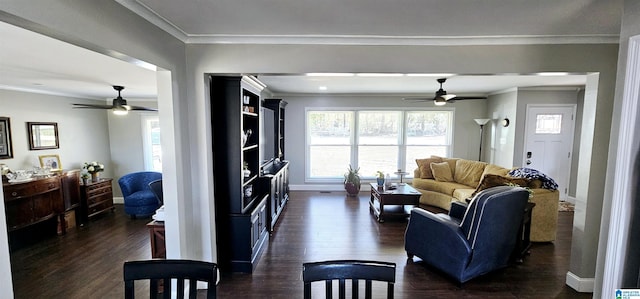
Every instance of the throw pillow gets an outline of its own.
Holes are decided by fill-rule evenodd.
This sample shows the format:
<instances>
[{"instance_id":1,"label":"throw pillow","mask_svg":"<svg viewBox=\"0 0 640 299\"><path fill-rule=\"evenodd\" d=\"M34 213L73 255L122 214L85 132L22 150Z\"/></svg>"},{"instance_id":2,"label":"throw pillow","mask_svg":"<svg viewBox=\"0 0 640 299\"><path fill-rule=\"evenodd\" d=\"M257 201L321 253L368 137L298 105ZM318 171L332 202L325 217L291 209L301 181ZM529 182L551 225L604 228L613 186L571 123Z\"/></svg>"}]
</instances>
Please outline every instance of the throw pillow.
<instances>
[{"instance_id":1,"label":"throw pillow","mask_svg":"<svg viewBox=\"0 0 640 299\"><path fill-rule=\"evenodd\" d=\"M492 174L485 174L473 194L470 196L473 197L479 192L486 189L498 186L512 185L516 185L522 187L528 187L530 183L530 180L525 178L517 178L513 177L503 176Z\"/></svg>"},{"instance_id":2,"label":"throw pillow","mask_svg":"<svg viewBox=\"0 0 640 299\"><path fill-rule=\"evenodd\" d=\"M456 162L456 167L454 173L454 178L455 182L472 187L474 186L478 186L480 180L481 180L483 172L488 163L461 159Z\"/></svg>"},{"instance_id":3,"label":"throw pillow","mask_svg":"<svg viewBox=\"0 0 640 299\"><path fill-rule=\"evenodd\" d=\"M435 162L435 163L440 162L442 161L438 158L428 158L424 159L416 159L416 162L420 171L420 178L427 179L433 179L434 177L430 167L430 164Z\"/></svg>"},{"instance_id":4,"label":"throw pillow","mask_svg":"<svg viewBox=\"0 0 640 299\"><path fill-rule=\"evenodd\" d=\"M451 171L451 169L448 162L440 162L438 163L431 163L430 166L431 169L435 180L437 181L444 182L449 182L453 181L453 177Z\"/></svg>"}]
</instances>

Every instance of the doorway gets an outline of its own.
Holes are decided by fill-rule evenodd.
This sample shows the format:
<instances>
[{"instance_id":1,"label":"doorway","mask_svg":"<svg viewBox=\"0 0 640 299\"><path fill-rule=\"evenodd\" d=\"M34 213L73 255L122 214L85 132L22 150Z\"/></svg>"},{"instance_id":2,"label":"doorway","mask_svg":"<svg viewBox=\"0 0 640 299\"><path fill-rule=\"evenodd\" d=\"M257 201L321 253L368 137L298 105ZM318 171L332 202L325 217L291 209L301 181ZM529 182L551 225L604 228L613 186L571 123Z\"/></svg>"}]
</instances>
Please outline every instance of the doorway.
<instances>
[{"instance_id":1,"label":"doorway","mask_svg":"<svg viewBox=\"0 0 640 299\"><path fill-rule=\"evenodd\" d=\"M570 178L571 160L574 136L576 105L527 105L525 125L525 142L523 160L523 167L535 169L547 175L555 180L558 185L558 189L560 193L560 201L566 201L568 194L568 187Z\"/></svg>"}]
</instances>

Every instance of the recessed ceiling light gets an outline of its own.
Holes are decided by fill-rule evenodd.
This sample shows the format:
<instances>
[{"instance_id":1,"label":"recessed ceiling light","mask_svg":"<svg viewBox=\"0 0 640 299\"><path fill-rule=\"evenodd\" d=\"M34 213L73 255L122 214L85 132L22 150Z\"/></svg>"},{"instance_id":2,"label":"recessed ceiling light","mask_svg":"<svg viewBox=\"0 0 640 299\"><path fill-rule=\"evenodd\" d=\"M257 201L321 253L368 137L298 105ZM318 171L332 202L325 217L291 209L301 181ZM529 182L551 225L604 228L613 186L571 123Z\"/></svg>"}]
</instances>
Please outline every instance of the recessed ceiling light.
<instances>
[{"instance_id":1,"label":"recessed ceiling light","mask_svg":"<svg viewBox=\"0 0 640 299\"><path fill-rule=\"evenodd\" d=\"M308 76L325 77L344 77L355 76L355 74L351 73L307 73L304 75Z\"/></svg>"},{"instance_id":2,"label":"recessed ceiling light","mask_svg":"<svg viewBox=\"0 0 640 299\"><path fill-rule=\"evenodd\" d=\"M319 86L318 89L324 91L325 91L329 88L326 86Z\"/></svg>"},{"instance_id":3,"label":"recessed ceiling light","mask_svg":"<svg viewBox=\"0 0 640 299\"><path fill-rule=\"evenodd\" d=\"M404 76L404 74L398 73L357 73L356 76L365 77L397 77Z\"/></svg>"},{"instance_id":4,"label":"recessed ceiling light","mask_svg":"<svg viewBox=\"0 0 640 299\"><path fill-rule=\"evenodd\" d=\"M455 75L456 74L448 73L409 73L405 75L411 77L439 77L437 78L446 77L450 77Z\"/></svg>"},{"instance_id":5,"label":"recessed ceiling light","mask_svg":"<svg viewBox=\"0 0 640 299\"><path fill-rule=\"evenodd\" d=\"M535 74L541 76L562 76L569 75L569 73L567 72L539 72Z\"/></svg>"}]
</instances>

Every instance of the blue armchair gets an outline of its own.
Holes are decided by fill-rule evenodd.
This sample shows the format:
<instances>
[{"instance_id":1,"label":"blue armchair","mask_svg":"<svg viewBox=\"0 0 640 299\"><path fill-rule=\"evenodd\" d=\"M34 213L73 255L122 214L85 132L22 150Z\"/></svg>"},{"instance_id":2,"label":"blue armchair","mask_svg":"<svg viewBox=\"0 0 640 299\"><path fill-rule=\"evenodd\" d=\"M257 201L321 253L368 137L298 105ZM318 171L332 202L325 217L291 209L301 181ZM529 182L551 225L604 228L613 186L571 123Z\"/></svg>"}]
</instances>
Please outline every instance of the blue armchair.
<instances>
[{"instance_id":1,"label":"blue armchair","mask_svg":"<svg viewBox=\"0 0 640 299\"><path fill-rule=\"evenodd\" d=\"M124 198L124 209L127 214L134 218L139 217L144 217L152 215L159 207L161 205L158 199L149 186L149 183L156 180L162 179L162 174L158 172L136 172L122 176L118 181L120 187Z\"/></svg>"},{"instance_id":2,"label":"blue armchair","mask_svg":"<svg viewBox=\"0 0 640 299\"><path fill-rule=\"evenodd\" d=\"M507 266L512 252L515 246L519 228L528 199L529 194L524 188L505 186L501 186L487 189L477 194L473 199L466 210L462 219L445 214L435 214L419 208L413 209L405 234L405 249L409 258L412 259L414 255L422 259L425 263L438 269L449 275L462 284L476 277ZM456 212L460 209L451 209Z\"/></svg>"}]
</instances>

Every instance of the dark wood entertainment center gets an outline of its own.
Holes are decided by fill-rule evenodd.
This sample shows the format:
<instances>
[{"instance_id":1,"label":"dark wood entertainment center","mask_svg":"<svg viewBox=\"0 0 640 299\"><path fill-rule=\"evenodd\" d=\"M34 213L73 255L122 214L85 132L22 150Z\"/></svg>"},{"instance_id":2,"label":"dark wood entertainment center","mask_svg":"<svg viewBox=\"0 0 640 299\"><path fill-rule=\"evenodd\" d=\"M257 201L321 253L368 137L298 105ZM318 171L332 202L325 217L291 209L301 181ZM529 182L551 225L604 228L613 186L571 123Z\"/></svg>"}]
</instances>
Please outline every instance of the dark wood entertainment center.
<instances>
[{"instance_id":1,"label":"dark wood entertainment center","mask_svg":"<svg viewBox=\"0 0 640 299\"><path fill-rule=\"evenodd\" d=\"M214 175L218 264L222 272L252 272L259 261L262 252L268 244L269 233L273 231L278 220L289 198L288 176L289 162L284 160L284 109L286 102L277 99L263 100L260 95L265 86L254 77L240 76L210 76L210 89ZM262 113L268 110L270 116L266 123ZM269 146L265 149L265 138L269 138ZM264 123L271 124L264 129Z\"/></svg>"}]
</instances>

